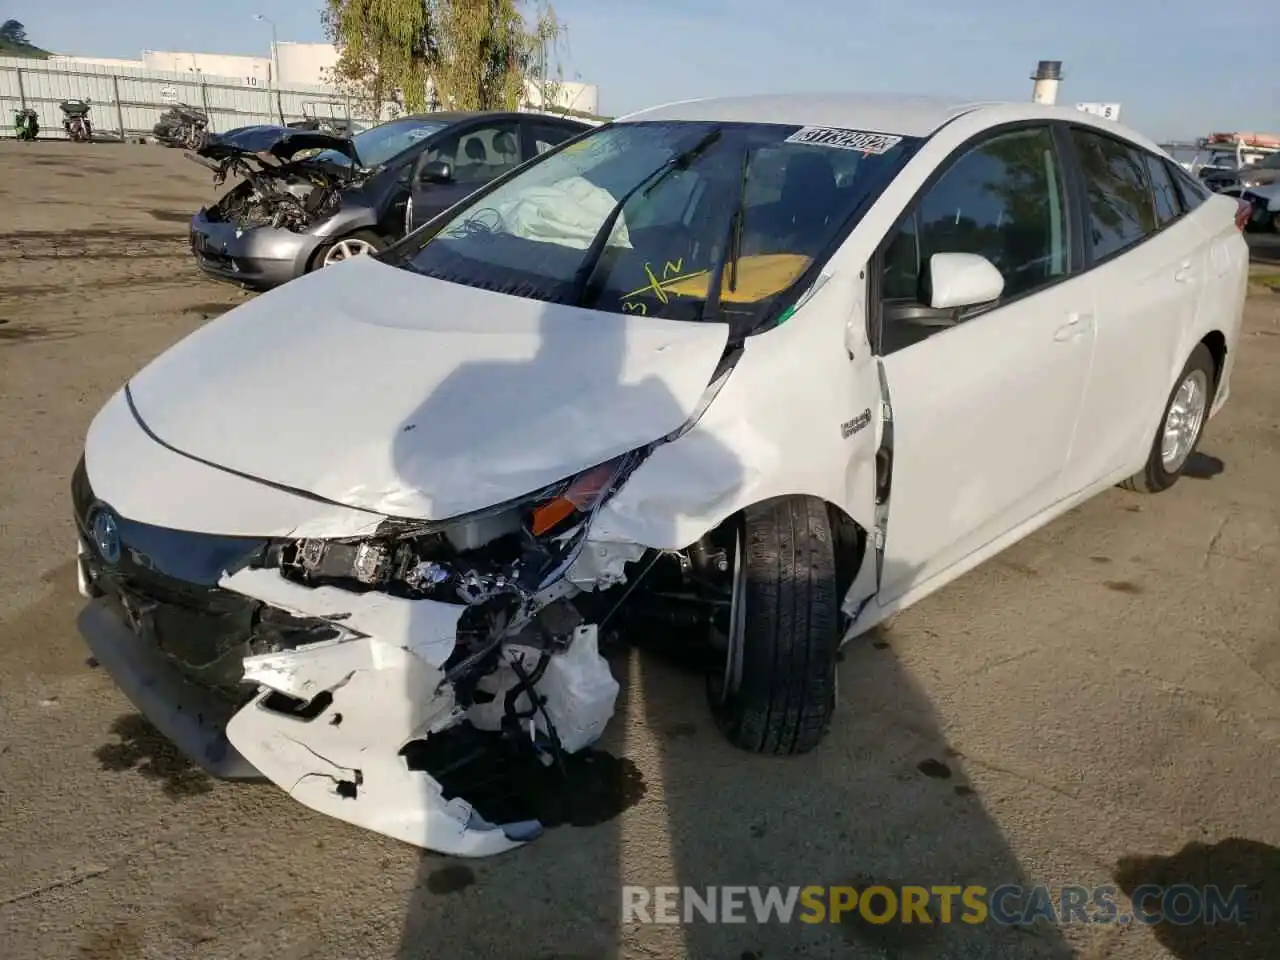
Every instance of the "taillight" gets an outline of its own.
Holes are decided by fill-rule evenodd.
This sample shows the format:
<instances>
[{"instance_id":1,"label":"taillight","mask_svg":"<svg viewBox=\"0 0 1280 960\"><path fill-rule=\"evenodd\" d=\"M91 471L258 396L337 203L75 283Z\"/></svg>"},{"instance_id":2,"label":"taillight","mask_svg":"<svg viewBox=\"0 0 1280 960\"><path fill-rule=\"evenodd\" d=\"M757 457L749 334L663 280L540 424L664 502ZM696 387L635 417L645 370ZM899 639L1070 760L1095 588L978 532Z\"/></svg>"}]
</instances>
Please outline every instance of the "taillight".
<instances>
[{"instance_id":1,"label":"taillight","mask_svg":"<svg viewBox=\"0 0 1280 960\"><path fill-rule=\"evenodd\" d=\"M1251 218L1252 211L1252 207L1251 203L1243 199L1239 199L1237 209L1235 216L1235 224L1238 229L1243 232L1246 228Z\"/></svg>"}]
</instances>

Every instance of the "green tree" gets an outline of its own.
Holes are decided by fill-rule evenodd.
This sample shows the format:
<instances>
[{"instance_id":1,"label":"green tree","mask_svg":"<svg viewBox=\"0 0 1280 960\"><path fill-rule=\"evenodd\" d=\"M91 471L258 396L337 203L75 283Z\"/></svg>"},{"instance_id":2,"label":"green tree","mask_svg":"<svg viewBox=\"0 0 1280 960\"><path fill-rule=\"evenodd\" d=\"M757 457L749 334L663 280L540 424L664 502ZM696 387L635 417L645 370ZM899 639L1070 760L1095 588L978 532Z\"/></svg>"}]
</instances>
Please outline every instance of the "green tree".
<instances>
[{"instance_id":1,"label":"green tree","mask_svg":"<svg viewBox=\"0 0 1280 960\"><path fill-rule=\"evenodd\" d=\"M20 21L9 19L0 24L0 40L6 41L12 44L21 46L30 45L26 34L25 27Z\"/></svg>"},{"instance_id":2,"label":"green tree","mask_svg":"<svg viewBox=\"0 0 1280 960\"><path fill-rule=\"evenodd\" d=\"M322 15L327 35L340 51L332 79L373 111L389 100L412 112L439 105L456 109L515 109L523 103L527 79L544 88L548 86L548 55L555 57L565 29L545 0L527 16L524 0L327 0Z\"/></svg>"}]
</instances>

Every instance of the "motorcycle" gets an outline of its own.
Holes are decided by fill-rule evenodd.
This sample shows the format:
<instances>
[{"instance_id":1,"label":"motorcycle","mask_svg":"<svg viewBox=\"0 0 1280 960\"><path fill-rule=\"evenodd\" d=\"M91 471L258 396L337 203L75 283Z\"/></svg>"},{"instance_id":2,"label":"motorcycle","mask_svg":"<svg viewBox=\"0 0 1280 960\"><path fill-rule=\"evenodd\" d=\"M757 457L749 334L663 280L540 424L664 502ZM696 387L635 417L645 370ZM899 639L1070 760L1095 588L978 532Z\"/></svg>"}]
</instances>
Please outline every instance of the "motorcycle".
<instances>
[{"instance_id":1,"label":"motorcycle","mask_svg":"<svg viewBox=\"0 0 1280 960\"><path fill-rule=\"evenodd\" d=\"M39 131L39 125L38 114L34 109L28 107L13 110L15 135L18 140L29 141L35 140Z\"/></svg>"},{"instance_id":2,"label":"motorcycle","mask_svg":"<svg viewBox=\"0 0 1280 960\"><path fill-rule=\"evenodd\" d=\"M90 110L89 101L85 100L74 99L61 102L60 108L64 115L63 126L70 140L78 142L86 142L92 139L92 129L88 114Z\"/></svg>"},{"instance_id":3,"label":"motorcycle","mask_svg":"<svg viewBox=\"0 0 1280 960\"><path fill-rule=\"evenodd\" d=\"M185 104L178 104L163 113L153 129L153 135L157 141L168 147L181 147L189 149L198 149L203 142L205 130L209 122L207 114L203 111Z\"/></svg>"}]
</instances>

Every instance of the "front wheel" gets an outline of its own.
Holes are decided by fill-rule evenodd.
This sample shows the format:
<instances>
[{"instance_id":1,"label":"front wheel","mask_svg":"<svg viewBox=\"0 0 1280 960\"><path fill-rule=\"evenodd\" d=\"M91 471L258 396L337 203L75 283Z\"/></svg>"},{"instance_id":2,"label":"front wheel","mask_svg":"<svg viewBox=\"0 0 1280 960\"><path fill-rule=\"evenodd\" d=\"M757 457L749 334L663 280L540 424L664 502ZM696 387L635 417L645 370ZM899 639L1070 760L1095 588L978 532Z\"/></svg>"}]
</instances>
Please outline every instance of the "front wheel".
<instances>
[{"instance_id":1,"label":"front wheel","mask_svg":"<svg viewBox=\"0 0 1280 960\"><path fill-rule=\"evenodd\" d=\"M351 258L376 253L386 248L386 243L382 238L369 231L358 231L334 241L325 247L316 258L315 267L327 267Z\"/></svg>"},{"instance_id":2,"label":"front wheel","mask_svg":"<svg viewBox=\"0 0 1280 960\"><path fill-rule=\"evenodd\" d=\"M1122 487L1136 492L1157 493L1169 489L1178 479L1199 442L1212 401L1216 378L1215 365L1212 355L1204 344L1197 344L1177 379L1164 409L1164 413L1143 469L1121 483Z\"/></svg>"},{"instance_id":3,"label":"front wheel","mask_svg":"<svg viewBox=\"0 0 1280 960\"><path fill-rule=\"evenodd\" d=\"M707 677L707 697L718 727L734 746L753 752L785 755L806 753L818 745L829 727L836 697L836 656L840 639L840 606L833 535L825 503L810 497L792 496L771 499L747 508L734 524L731 552L731 588L727 621L721 634L724 648L722 667Z\"/></svg>"}]
</instances>

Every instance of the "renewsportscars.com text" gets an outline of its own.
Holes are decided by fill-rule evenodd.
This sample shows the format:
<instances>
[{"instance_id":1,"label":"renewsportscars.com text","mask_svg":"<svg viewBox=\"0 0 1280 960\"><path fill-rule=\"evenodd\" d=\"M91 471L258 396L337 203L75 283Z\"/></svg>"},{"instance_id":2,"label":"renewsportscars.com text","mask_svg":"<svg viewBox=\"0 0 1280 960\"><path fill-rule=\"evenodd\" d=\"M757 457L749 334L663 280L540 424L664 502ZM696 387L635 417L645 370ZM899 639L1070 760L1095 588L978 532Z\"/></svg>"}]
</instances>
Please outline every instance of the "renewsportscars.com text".
<instances>
[{"instance_id":1,"label":"renewsportscars.com text","mask_svg":"<svg viewBox=\"0 0 1280 960\"><path fill-rule=\"evenodd\" d=\"M1043 886L1004 885L993 888L975 885L829 886L721 886L717 887L623 886L621 902L622 923L836 923L856 917L871 924L984 924L1025 925L1040 919L1055 924L1206 924L1247 922L1253 912L1249 891L1244 886L1225 891L1217 887L1182 884L1166 887L1151 885L1137 887L1130 898L1132 909L1121 909L1117 887L1068 885L1056 889Z\"/></svg>"}]
</instances>

